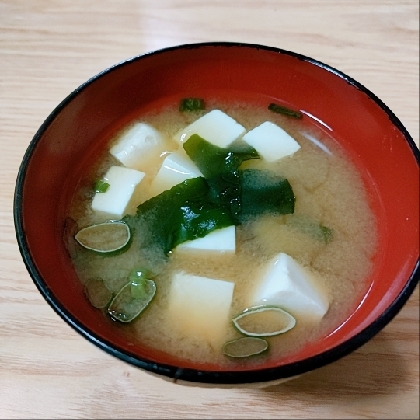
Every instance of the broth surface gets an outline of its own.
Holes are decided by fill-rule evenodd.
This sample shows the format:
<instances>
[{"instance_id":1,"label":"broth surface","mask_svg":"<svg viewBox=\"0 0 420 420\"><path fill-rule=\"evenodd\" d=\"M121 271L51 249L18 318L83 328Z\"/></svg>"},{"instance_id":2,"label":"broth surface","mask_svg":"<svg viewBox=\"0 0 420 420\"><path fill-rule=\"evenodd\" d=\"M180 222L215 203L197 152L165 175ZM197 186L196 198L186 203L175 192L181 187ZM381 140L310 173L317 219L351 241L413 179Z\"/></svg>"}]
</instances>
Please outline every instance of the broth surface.
<instances>
[{"instance_id":1,"label":"broth surface","mask_svg":"<svg viewBox=\"0 0 420 420\"><path fill-rule=\"evenodd\" d=\"M295 212L292 218L310 218L333 230L332 240L326 243L296 228L288 215L264 215L236 227L236 253L232 255L208 255L201 253L187 254L174 251L166 261L152 249L144 250L139 254L136 237L127 252L116 256L106 257L78 248L72 258L80 280L84 284L91 278L102 278L107 288L116 294L127 281L127 277L134 267L142 266L151 267L158 274L154 279L157 286L157 294L147 309L129 325L123 326L142 343L190 361L232 366L257 364L263 359L276 359L292 354L310 342L330 333L349 317L368 286L367 277L372 267L376 246L376 233L375 218L369 206L367 194L359 173L332 138L314 126L310 128L299 120L294 120L247 103L229 103L206 100L206 111L221 109L249 130L268 120L284 128L302 146L295 154L272 163L261 160L244 161L241 168L269 169L289 180L296 197ZM165 316L172 272L182 270L195 275L236 282L231 311L232 318L247 307L249 296L255 286L258 273L271 258L281 252L288 254L302 265L318 273L329 299L330 309L320 322L297 319L296 327L284 334L268 338L271 350L266 354L240 361L228 359L221 351L198 337L181 335L176 327L177 320ZM111 155L105 154L96 165L84 173L71 203L68 216L77 221L79 229L110 218L91 211L92 187L94 180L100 178L111 165L121 165ZM167 140L167 152L176 150L178 145L172 138L175 133L202 115L195 113L180 113L176 104L158 112L139 115L137 120L153 125ZM130 214L134 214L138 205L149 198L148 188L164 157L163 154L150 162L146 177L135 192L128 208ZM242 337L232 326L224 341ZM115 138L109 138L110 145Z\"/></svg>"}]
</instances>

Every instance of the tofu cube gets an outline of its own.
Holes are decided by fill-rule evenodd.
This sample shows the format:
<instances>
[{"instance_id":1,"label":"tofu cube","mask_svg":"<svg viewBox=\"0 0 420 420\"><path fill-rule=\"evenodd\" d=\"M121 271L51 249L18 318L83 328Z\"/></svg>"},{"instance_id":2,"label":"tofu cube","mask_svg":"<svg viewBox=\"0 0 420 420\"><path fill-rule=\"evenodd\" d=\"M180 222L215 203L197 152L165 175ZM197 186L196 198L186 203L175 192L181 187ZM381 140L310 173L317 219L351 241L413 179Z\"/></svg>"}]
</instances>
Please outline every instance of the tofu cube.
<instances>
[{"instance_id":1,"label":"tofu cube","mask_svg":"<svg viewBox=\"0 0 420 420\"><path fill-rule=\"evenodd\" d=\"M204 237L193 240L187 241L177 246L176 250L180 251L204 251L224 253L235 253L235 226L232 225L228 227L215 230Z\"/></svg>"},{"instance_id":2,"label":"tofu cube","mask_svg":"<svg viewBox=\"0 0 420 420\"><path fill-rule=\"evenodd\" d=\"M251 300L251 305L277 305L294 315L317 319L322 318L328 310L329 304L326 294L322 287L313 274L299 264L291 257L284 253L280 253L269 262L257 287Z\"/></svg>"},{"instance_id":3,"label":"tofu cube","mask_svg":"<svg viewBox=\"0 0 420 420\"><path fill-rule=\"evenodd\" d=\"M230 322L230 312L235 284L229 281L214 279L192 275L180 270L173 275L169 294L168 315L173 323L178 328L180 333L202 339L215 346L221 346L224 342L227 329L231 327Z\"/></svg>"},{"instance_id":4,"label":"tofu cube","mask_svg":"<svg viewBox=\"0 0 420 420\"><path fill-rule=\"evenodd\" d=\"M159 194L165 190L167 190L180 183L188 179L203 176L202 174L186 153L174 152L175 153L168 154L163 161L160 169L150 185L150 194L154 196Z\"/></svg>"},{"instance_id":5,"label":"tofu cube","mask_svg":"<svg viewBox=\"0 0 420 420\"><path fill-rule=\"evenodd\" d=\"M182 130L175 136L175 140L182 142L188 140L191 135L196 134L214 145L224 148L244 134L246 129L232 118L220 110L213 110L204 115Z\"/></svg>"},{"instance_id":6,"label":"tofu cube","mask_svg":"<svg viewBox=\"0 0 420 420\"><path fill-rule=\"evenodd\" d=\"M243 137L243 140L256 149L260 156L267 161L272 162L287 156L291 156L301 148L297 141L281 128L272 122L267 121L246 133Z\"/></svg>"},{"instance_id":7,"label":"tofu cube","mask_svg":"<svg viewBox=\"0 0 420 420\"><path fill-rule=\"evenodd\" d=\"M92 210L106 213L113 217L121 218L125 213L126 208L133 194L136 187L144 177L146 173L133 169L127 168L120 166L112 166L107 172L103 178L103 180L109 184L109 188L103 193L96 193L92 201Z\"/></svg>"},{"instance_id":8,"label":"tofu cube","mask_svg":"<svg viewBox=\"0 0 420 420\"><path fill-rule=\"evenodd\" d=\"M147 165L147 161L151 159L156 159L164 149L164 141L160 133L153 127L144 123L136 123L130 127L123 133L115 144L110 148L110 154L120 161L126 167L139 170L143 170Z\"/></svg>"}]
</instances>

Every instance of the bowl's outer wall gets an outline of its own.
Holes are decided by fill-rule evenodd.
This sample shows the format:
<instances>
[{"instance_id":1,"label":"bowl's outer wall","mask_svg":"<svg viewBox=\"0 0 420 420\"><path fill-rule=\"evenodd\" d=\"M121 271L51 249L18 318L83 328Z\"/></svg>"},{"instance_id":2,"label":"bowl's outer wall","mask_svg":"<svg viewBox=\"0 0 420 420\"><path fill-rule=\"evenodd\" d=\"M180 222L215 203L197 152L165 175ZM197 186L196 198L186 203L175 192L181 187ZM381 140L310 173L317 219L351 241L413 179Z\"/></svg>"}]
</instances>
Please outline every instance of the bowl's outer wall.
<instances>
[{"instance_id":1,"label":"bowl's outer wall","mask_svg":"<svg viewBox=\"0 0 420 420\"><path fill-rule=\"evenodd\" d=\"M271 369L274 365L266 366L271 373L271 378L291 376L326 363L360 345L381 328L394 316L418 282L418 273L415 269L419 254L419 176L418 151L405 129L380 100L352 79L314 61L292 53L261 47L233 44L207 44L169 49L133 59L107 70L83 85L62 102L41 127L29 147L20 170L15 199L15 216L19 244L27 267L44 296L61 315L80 332L106 350L142 367L172 376L181 374L170 367L142 363L147 359L180 365L178 360L135 345L111 322L82 298L83 291L62 244L62 229L68 202L68 181L77 179L77 170L86 159L105 147L105 143L99 144L98 139L106 140L105 134L137 110L170 97L209 95L255 99L262 104L277 101L303 111L323 122L323 126L343 146L359 168L370 193L379 228L379 251L370 289L363 302L348 322L330 336L304 349L301 353L282 362L287 364L341 345L336 353L325 353L311 365L290 365L281 370ZM218 366L204 365L201 370L218 370ZM238 381L237 377L227 377L215 381ZM342 343L358 334L359 338L352 343ZM180 366L187 369L195 366L184 361ZM209 380L205 376L195 376L192 380ZM134 360L126 355L139 355ZM368 331L373 322L377 326Z\"/></svg>"}]
</instances>

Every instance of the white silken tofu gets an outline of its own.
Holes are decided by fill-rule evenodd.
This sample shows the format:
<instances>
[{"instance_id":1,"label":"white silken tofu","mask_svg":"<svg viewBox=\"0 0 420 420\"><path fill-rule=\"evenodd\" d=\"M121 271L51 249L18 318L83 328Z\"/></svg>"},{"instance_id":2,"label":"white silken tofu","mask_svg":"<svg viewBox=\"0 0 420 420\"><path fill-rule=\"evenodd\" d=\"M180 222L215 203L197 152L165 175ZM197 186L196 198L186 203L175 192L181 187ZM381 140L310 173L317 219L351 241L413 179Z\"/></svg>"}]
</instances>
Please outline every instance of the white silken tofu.
<instances>
[{"instance_id":1,"label":"white silken tofu","mask_svg":"<svg viewBox=\"0 0 420 420\"><path fill-rule=\"evenodd\" d=\"M268 264L256 289L251 299L251 305L276 305L281 307L293 315L302 316L309 318L322 318L328 310L329 306L329 302L325 291L320 283L313 274L299 264L291 257L284 253L280 253L273 258Z\"/></svg>"},{"instance_id":2,"label":"white silken tofu","mask_svg":"<svg viewBox=\"0 0 420 420\"><path fill-rule=\"evenodd\" d=\"M164 149L164 140L159 132L153 127L144 123L136 123L126 130L115 144L110 148L110 154L120 161L125 166L132 169L142 170L150 159L156 159Z\"/></svg>"},{"instance_id":3,"label":"white silken tofu","mask_svg":"<svg viewBox=\"0 0 420 420\"><path fill-rule=\"evenodd\" d=\"M111 166L102 179L110 185L106 192L102 193L96 193L92 201L92 208L94 211L103 212L109 214L110 216L119 218L123 216L136 187L140 183L146 174L137 170L119 166Z\"/></svg>"},{"instance_id":4,"label":"white silken tofu","mask_svg":"<svg viewBox=\"0 0 420 420\"><path fill-rule=\"evenodd\" d=\"M224 253L235 253L236 245L235 230L235 226L232 225L224 228L218 229L210 233L204 237L184 242L177 246L175 250L182 251L204 251Z\"/></svg>"},{"instance_id":5,"label":"white silken tofu","mask_svg":"<svg viewBox=\"0 0 420 420\"><path fill-rule=\"evenodd\" d=\"M213 110L204 115L176 134L175 138L177 141L184 142L189 139L190 135L196 134L216 146L224 148L244 134L247 129L237 122L231 117L219 110Z\"/></svg>"},{"instance_id":6,"label":"white silken tofu","mask_svg":"<svg viewBox=\"0 0 420 420\"><path fill-rule=\"evenodd\" d=\"M167 155L163 161L161 166L157 174L153 180L150 187L150 195L155 196L166 190L167 190L180 183L188 179L199 177L203 175L187 155L176 152Z\"/></svg>"},{"instance_id":7,"label":"white silken tofu","mask_svg":"<svg viewBox=\"0 0 420 420\"><path fill-rule=\"evenodd\" d=\"M272 162L287 156L291 156L301 148L297 141L284 130L272 122L267 121L246 133L243 137L243 140L256 149L260 156L267 161Z\"/></svg>"},{"instance_id":8,"label":"white silken tofu","mask_svg":"<svg viewBox=\"0 0 420 420\"><path fill-rule=\"evenodd\" d=\"M213 346L222 346L228 328L231 328L230 319L230 313L235 283L228 281L197 276L181 271L173 275L169 294L168 309L168 317L181 334L192 336L203 339Z\"/></svg>"}]
</instances>

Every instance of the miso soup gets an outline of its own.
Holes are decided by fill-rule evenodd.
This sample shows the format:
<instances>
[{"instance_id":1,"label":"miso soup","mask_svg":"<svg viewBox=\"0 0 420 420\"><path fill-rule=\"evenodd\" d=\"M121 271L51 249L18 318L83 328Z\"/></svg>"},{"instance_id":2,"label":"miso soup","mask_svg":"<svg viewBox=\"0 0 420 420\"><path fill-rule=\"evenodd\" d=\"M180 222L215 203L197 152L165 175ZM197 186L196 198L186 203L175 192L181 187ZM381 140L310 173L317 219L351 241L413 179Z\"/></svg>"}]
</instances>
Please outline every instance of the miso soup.
<instances>
[{"instance_id":1,"label":"miso soup","mask_svg":"<svg viewBox=\"0 0 420 420\"><path fill-rule=\"evenodd\" d=\"M205 98L198 110L180 110L177 102L153 112L142 112L107 139L108 148L95 165L84 170L68 211L69 219L78 224L73 233L110 221L122 221L129 227L129 236L119 247L100 238L99 243L112 247L112 252L98 252L74 241L69 249L77 273L86 290L86 298L108 318L120 310L123 288L129 314L122 314L116 322L139 342L190 362L213 363L224 366L251 365L290 355L317 338L329 334L349 317L366 289L376 250L376 227L365 186L355 166L330 135L295 115L284 115L254 104ZM225 343L251 335L267 342L269 349L251 357L232 357L224 353ZM278 311L265 318L264 310L256 317L241 316L254 308L274 307ZM143 308L132 308L146 290L149 295ZM278 321L283 309L295 321ZM277 133L288 144L277 151ZM135 278L152 280L148 287L137 284ZM108 176L111 167L130 169L120 172ZM199 120L215 110L214 120Z\"/></svg>"}]
</instances>

